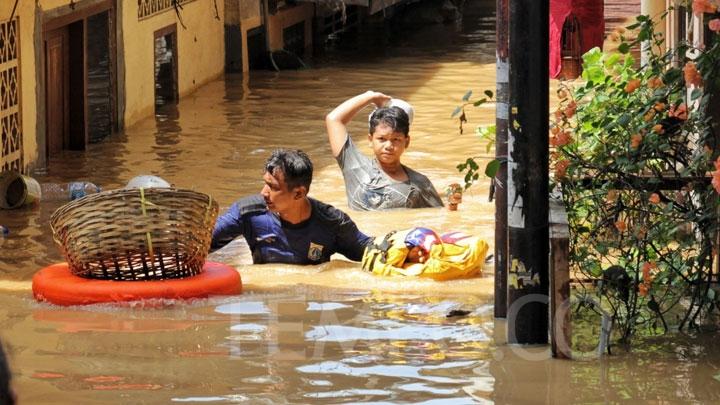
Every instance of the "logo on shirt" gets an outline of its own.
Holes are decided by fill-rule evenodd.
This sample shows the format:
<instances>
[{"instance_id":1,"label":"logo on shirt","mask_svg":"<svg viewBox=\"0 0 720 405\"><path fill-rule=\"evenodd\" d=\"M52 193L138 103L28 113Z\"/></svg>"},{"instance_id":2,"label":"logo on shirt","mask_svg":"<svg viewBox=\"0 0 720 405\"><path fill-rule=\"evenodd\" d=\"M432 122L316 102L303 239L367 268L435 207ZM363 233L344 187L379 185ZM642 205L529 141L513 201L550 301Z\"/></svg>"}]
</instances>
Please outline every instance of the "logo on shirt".
<instances>
[{"instance_id":1,"label":"logo on shirt","mask_svg":"<svg viewBox=\"0 0 720 405\"><path fill-rule=\"evenodd\" d=\"M312 261L318 261L322 258L322 254L324 246L311 242L309 247L308 254L308 259Z\"/></svg>"}]
</instances>

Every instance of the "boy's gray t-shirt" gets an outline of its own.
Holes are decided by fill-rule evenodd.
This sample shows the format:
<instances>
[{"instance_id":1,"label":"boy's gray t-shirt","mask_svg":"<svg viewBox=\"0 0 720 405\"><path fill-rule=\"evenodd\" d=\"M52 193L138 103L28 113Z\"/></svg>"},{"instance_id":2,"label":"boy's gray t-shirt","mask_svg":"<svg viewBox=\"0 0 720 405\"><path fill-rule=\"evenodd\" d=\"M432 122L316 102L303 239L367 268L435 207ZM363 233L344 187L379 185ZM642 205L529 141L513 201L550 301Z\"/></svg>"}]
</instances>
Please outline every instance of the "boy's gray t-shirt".
<instances>
[{"instance_id":1,"label":"boy's gray t-shirt","mask_svg":"<svg viewBox=\"0 0 720 405\"><path fill-rule=\"evenodd\" d=\"M397 182L385 175L375 159L370 159L359 151L350 138L349 133L340 153L336 158L343 174L349 207L356 210L381 210L399 208L443 207L443 203L434 187L427 177L403 165L409 179L404 182Z\"/></svg>"}]
</instances>

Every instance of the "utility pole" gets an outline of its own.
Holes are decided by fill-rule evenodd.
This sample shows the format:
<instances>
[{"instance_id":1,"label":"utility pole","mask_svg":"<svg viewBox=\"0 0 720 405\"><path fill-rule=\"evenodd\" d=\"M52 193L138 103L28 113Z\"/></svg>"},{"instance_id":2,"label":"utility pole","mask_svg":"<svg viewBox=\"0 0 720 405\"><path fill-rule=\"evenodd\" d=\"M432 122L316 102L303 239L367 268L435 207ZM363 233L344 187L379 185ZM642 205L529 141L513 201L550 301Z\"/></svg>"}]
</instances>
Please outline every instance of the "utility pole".
<instances>
[{"instance_id":1,"label":"utility pole","mask_svg":"<svg viewBox=\"0 0 720 405\"><path fill-rule=\"evenodd\" d=\"M509 0L509 50L510 72L509 78L510 102L508 149L508 186L507 195L508 247L508 342L526 344L548 344L548 309L549 281L548 273L549 237L548 149L549 91L549 0Z\"/></svg>"},{"instance_id":2,"label":"utility pole","mask_svg":"<svg viewBox=\"0 0 720 405\"><path fill-rule=\"evenodd\" d=\"M507 313L507 257L508 239L507 216L507 167L506 162L507 156L508 122L510 113L509 94L509 25L509 0L496 0L496 121L495 158L502 163L494 179L495 217L495 247L494 251L495 263L495 289L494 318L505 318Z\"/></svg>"}]
</instances>

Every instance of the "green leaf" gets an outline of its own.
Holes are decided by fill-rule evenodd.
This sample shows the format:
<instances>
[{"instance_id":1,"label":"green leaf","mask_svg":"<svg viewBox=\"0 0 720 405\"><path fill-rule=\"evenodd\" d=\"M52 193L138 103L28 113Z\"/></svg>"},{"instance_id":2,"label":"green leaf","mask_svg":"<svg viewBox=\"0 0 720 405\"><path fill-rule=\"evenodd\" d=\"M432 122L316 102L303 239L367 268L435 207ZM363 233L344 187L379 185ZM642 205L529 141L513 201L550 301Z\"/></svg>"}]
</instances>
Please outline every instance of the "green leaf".
<instances>
[{"instance_id":1,"label":"green leaf","mask_svg":"<svg viewBox=\"0 0 720 405\"><path fill-rule=\"evenodd\" d=\"M624 42L618 46L618 51L623 54L627 54L630 50L630 46L628 43Z\"/></svg>"},{"instance_id":2,"label":"green leaf","mask_svg":"<svg viewBox=\"0 0 720 405\"><path fill-rule=\"evenodd\" d=\"M625 126L630 122L631 118L631 116L625 113L618 117L616 122L618 126Z\"/></svg>"},{"instance_id":3,"label":"green leaf","mask_svg":"<svg viewBox=\"0 0 720 405\"><path fill-rule=\"evenodd\" d=\"M496 127L495 125L492 125L488 126L478 126L476 129L476 134L482 138L485 139L490 140L494 140L494 138L496 134Z\"/></svg>"},{"instance_id":4,"label":"green leaf","mask_svg":"<svg viewBox=\"0 0 720 405\"><path fill-rule=\"evenodd\" d=\"M472 90L468 90L464 96L463 95L462 101L467 102L470 98L472 95Z\"/></svg>"},{"instance_id":5,"label":"green leaf","mask_svg":"<svg viewBox=\"0 0 720 405\"><path fill-rule=\"evenodd\" d=\"M660 311L660 307L658 303L653 299L651 299L647 304L649 309L653 311L654 312L659 313Z\"/></svg>"},{"instance_id":6,"label":"green leaf","mask_svg":"<svg viewBox=\"0 0 720 405\"><path fill-rule=\"evenodd\" d=\"M459 113L462 111L462 107L461 106L457 106L453 112L452 111L451 118L453 118Z\"/></svg>"},{"instance_id":7,"label":"green leaf","mask_svg":"<svg viewBox=\"0 0 720 405\"><path fill-rule=\"evenodd\" d=\"M483 104L488 100L484 98L479 100L478 100L473 103L473 106L477 107Z\"/></svg>"},{"instance_id":8,"label":"green leaf","mask_svg":"<svg viewBox=\"0 0 720 405\"><path fill-rule=\"evenodd\" d=\"M493 98L493 92L489 90L485 90L484 93L488 98Z\"/></svg>"},{"instance_id":9,"label":"green leaf","mask_svg":"<svg viewBox=\"0 0 720 405\"><path fill-rule=\"evenodd\" d=\"M670 84L680 79L682 72L679 68L670 68L665 74L663 78L663 80L666 84Z\"/></svg>"},{"instance_id":10,"label":"green leaf","mask_svg":"<svg viewBox=\"0 0 720 405\"><path fill-rule=\"evenodd\" d=\"M590 66L599 64L602 58L603 54L599 47L594 47L582 56L584 66L585 65Z\"/></svg>"},{"instance_id":11,"label":"green leaf","mask_svg":"<svg viewBox=\"0 0 720 405\"><path fill-rule=\"evenodd\" d=\"M709 288L707 292L707 297L709 301L714 301L716 296L716 293L714 289L710 288Z\"/></svg>"},{"instance_id":12,"label":"green leaf","mask_svg":"<svg viewBox=\"0 0 720 405\"><path fill-rule=\"evenodd\" d=\"M608 246L604 243L598 242L596 245L596 250L601 254L607 254L608 250Z\"/></svg>"},{"instance_id":13,"label":"green leaf","mask_svg":"<svg viewBox=\"0 0 720 405\"><path fill-rule=\"evenodd\" d=\"M614 66L618 63L620 59L620 55L617 54L613 54L609 56L605 62L605 64L608 68L612 68ZM608 76L609 80L610 76Z\"/></svg>"},{"instance_id":14,"label":"green leaf","mask_svg":"<svg viewBox=\"0 0 720 405\"><path fill-rule=\"evenodd\" d=\"M494 159L488 163L485 169L485 175L490 178L491 178L495 177L500 167L501 163L498 159Z\"/></svg>"},{"instance_id":15,"label":"green leaf","mask_svg":"<svg viewBox=\"0 0 720 405\"><path fill-rule=\"evenodd\" d=\"M495 141L493 140L487 143L485 150L486 153L490 153L491 150L494 146L495 145Z\"/></svg>"},{"instance_id":16,"label":"green leaf","mask_svg":"<svg viewBox=\"0 0 720 405\"><path fill-rule=\"evenodd\" d=\"M698 88L696 88L692 90L690 97L691 101L693 101L702 96L702 90Z\"/></svg>"}]
</instances>

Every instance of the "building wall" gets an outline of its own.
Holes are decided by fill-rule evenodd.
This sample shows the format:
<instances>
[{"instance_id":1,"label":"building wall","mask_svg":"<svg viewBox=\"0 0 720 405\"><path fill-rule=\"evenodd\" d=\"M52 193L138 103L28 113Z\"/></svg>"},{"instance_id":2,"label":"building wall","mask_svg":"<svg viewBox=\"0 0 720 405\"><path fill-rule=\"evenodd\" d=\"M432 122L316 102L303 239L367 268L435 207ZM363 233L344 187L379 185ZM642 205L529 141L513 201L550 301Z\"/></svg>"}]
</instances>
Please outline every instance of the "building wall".
<instances>
[{"instance_id":1,"label":"building wall","mask_svg":"<svg viewBox=\"0 0 720 405\"><path fill-rule=\"evenodd\" d=\"M18 155L22 156L19 169L27 173L32 167L32 163L37 160L37 144L35 136L36 118L37 112L35 98L35 63L34 52L35 6L34 2L19 1L13 18L17 21L19 30L16 34L19 48L17 48L17 61L8 64L17 64L17 70L19 74L15 79L18 100L17 107L19 111L18 117L20 121L15 128L21 132L18 136L20 141ZM7 23L11 15L15 1L0 1L0 23ZM10 128L3 127L3 131L8 132ZM4 110L3 115L8 114L9 110ZM2 71L7 66L5 61Z\"/></svg>"},{"instance_id":2,"label":"building wall","mask_svg":"<svg viewBox=\"0 0 720 405\"><path fill-rule=\"evenodd\" d=\"M308 2L304 2L293 6L280 8L274 15L267 16L267 39L270 52L280 50L284 48L283 37L283 29L304 21L305 35L305 47L311 47L313 35L312 28L315 7L314 3ZM233 0L238 2L238 15L240 22L242 49L243 72L249 71L248 48L247 50L248 31L263 25L263 18L261 14L260 0ZM232 18L227 21L228 25L235 22Z\"/></svg>"},{"instance_id":3,"label":"building wall","mask_svg":"<svg viewBox=\"0 0 720 405\"><path fill-rule=\"evenodd\" d=\"M154 32L176 23L178 59L178 90L180 98L222 74L224 69L224 1L198 0L183 3L180 12L184 28L172 7L139 21L137 0L123 0L122 10L117 11L121 19L122 45L124 56L119 56L118 63L124 71L124 78L118 78L124 99L124 124L130 126L142 118L154 113Z\"/></svg>"},{"instance_id":4,"label":"building wall","mask_svg":"<svg viewBox=\"0 0 720 405\"><path fill-rule=\"evenodd\" d=\"M116 0L116 25L118 105L119 121L126 126L154 113L154 32L172 24L177 24L178 76L178 92L181 98L222 74L224 67L224 2L220 0L182 0L181 18L187 28L184 28L172 7L142 19L138 17L138 0ZM104 0L41 0L31 1L19 0L14 14L19 32L15 33L18 43L17 60L0 63L0 71L18 72L17 77L3 79L16 84L18 101L16 106L19 123L10 125L6 119L2 130L8 135L11 131L20 131L21 170L28 173L45 165L45 98L43 54L43 23L96 4ZM6 27L13 9L14 1L0 1L0 24ZM10 158L17 155L9 154L0 161L0 171ZM14 108L2 110L3 118L13 114Z\"/></svg>"},{"instance_id":5,"label":"building wall","mask_svg":"<svg viewBox=\"0 0 720 405\"><path fill-rule=\"evenodd\" d=\"M249 58L247 42L248 38L248 31L262 25L262 17L260 11L260 0L233 0L239 3L238 15L240 23L242 50L242 72L249 72Z\"/></svg>"},{"instance_id":6,"label":"building wall","mask_svg":"<svg viewBox=\"0 0 720 405\"><path fill-rule=\"evenodd\" d=\"M268 16L268 40L270 51L280 50L284 48L283 37L283 29L291 26L303 21L305 22L305 47L312 46L312 21L314 14L314 3L308 2L304 2L292 7L280 9L275 15Z\"/></svg>"}]
</instances>

